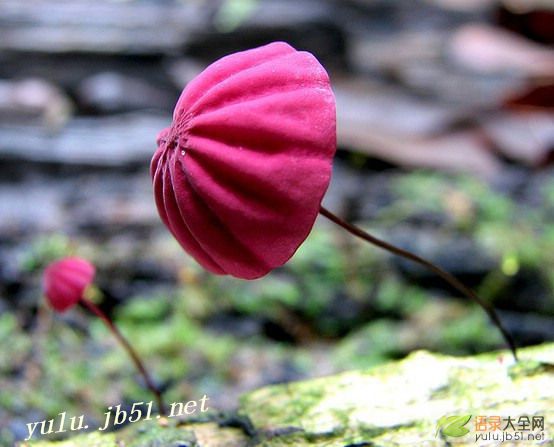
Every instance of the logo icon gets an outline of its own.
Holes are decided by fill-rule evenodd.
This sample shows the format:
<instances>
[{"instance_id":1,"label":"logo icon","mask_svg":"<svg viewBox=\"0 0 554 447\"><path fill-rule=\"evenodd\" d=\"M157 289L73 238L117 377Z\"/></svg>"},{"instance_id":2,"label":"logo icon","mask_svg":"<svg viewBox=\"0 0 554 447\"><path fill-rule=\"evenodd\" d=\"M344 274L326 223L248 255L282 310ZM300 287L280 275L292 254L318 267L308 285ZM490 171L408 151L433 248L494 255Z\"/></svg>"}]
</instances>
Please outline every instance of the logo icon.
<instances>
[{"instance_id":1,"label":"logo icon","mask_svg":"<svg viewBox=\"0 0 554 447\"><path fill-rule=\"evenodd\" d=\"M445 416L441 417L437 423L436 434L436 438L440 432L446 436L453 437L460 437L464 436L469 433L469 429L465 428L465 425L471 420L472 415L461 415Z\"/></svg>"}]
</instances>

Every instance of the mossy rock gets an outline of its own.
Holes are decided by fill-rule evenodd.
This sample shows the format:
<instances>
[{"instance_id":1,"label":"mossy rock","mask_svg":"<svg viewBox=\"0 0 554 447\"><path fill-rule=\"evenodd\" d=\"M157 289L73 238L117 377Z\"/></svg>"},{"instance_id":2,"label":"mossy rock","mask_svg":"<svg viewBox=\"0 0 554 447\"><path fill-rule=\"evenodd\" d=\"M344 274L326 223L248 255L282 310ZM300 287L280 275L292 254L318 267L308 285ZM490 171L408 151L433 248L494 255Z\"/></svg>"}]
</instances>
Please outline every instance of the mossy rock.
<instances>
[{"instance_id":1,"label":"mossy rock","mask_svg":"<svg viewBox=\"0 0 554 447\"><path fill-rule=\"evenodd\" d=\"M314 446L340 447L353 446L398 446L499 445L497 440L475 442L475 435L487 431L477 431L476 421L481 417L513 418L516 430L520 416L544 421L544 428L520 433L542 435L543 439L536 445L554 445L554 343L520 350L520 362L515 365L508 352L502 352L463 358L444 356L421 351L414 353L405 359L365 371L352 371L333 376L289 384L266 387L248 394L241 399L238 414L230 418L208 413L205 421L166 419L132 424L118 432L102 435L94 433L79 436L64 442L34 442L26 445L41 447L151 447L155 446L182 447L244 447L257 445L270 447L287 446L303 447ZM471 417L465 426L469 433L458 437L448 436L452 431L447 429L437 430L437 423L446 416L460 416L464 421ZM515 442L503 442L503 446L519 445ZM503 433L499 430L490 433Z\"/></svg>"}]
</instances>

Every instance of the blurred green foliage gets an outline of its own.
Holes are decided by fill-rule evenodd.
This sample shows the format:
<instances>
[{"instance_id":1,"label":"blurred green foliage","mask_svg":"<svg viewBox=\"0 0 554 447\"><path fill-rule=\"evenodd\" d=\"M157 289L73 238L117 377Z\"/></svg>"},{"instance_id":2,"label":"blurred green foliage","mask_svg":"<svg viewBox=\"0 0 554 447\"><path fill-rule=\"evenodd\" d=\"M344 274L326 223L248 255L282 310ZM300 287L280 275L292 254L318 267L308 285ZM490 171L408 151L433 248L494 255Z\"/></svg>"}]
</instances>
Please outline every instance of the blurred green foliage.
<instances>
[{"instance_id":1,"label":"blurred green foliage","mask_svg":"<svg viewBox=\"0 0 554 447\"><path fill-rule=\"evenodd\" d=\"M453 354L467 354L502 347L502 339L480 308L467 301L409 283L387 260L388 255L321 222L286 266L255 282L210 275L188 260L183 264L178 284L152 292L138 293L114 308L114 318L159 381L166 384L168 402L197 398L199 393L222 397L231 388L279 380L278 370L285 365L299 377L372 366L422 348ZM99 319L78 308L59 317L40 305L34 326L24 328L16 315L9 313L0 314L0 340L11 340L0 349L0 390L17 389L17 393L0 392L0 412L25 415L29 408L39 409L45 418L66 411L101 418L103 409L112 404L152 400L129 360ZM401 175L391 180L393 199L371 222L372 229L391 228L423 213L437 213L445 218L444 231L469 236L493 259L496 266L479 284L479 292L488 300L499 300L523 271L533 271L554 292L554 224L554 179L543 185L537 207L522 206L478 180L464 176L423 172ZM36 272L51 260L74 252L81 242L52 234L33 243L21 262L26 272ZM288 342L261 331L247 337L236 330L237 318L262 328L268 321L292 336ZM107 274L102 265L110 246L98 246L95 251L87 248L90 259L99 265L99 276ZM223 317L230 319L227 326L216 323ZM554 316L553 304L548 311Z\"/></svg>"},{"instance_id":2,"label":"blurred green foliage","mask_svg":"<svg viewBox=\"0 0 554 447\"><path fill-rule=\"evenodd\" d=\"M534 205L514 202L508 195L495 191L485 182L473 177L462 175L455 176L437 173L423 172L399 177L393 184L393 189L398 197L394 204L384 209L380 220L381 224L392 224L419 212L437 212L448 217L448 221L452 227L472 237L486 253L494 257L497 262L497 270L490 272L490 278L484 280L478 292L485 298L491 300L498 299L515 275L521 270L531 271L548 285L550 294L554 297L554 271L551 267L554 263L554 179L550 179L543 184ZM554 300L551 300L550 312L554 313Z\"/></svg>"},{"instance_id":3,"label":"blurred green foliage","mask_svg":"<svg viewBox=\"0 0 554 447\"><path fill-rule=\"evenodd\" d=\"M214 18L214 26L221 32L230 32L236 30L243 22L247 20L257 7L259 2L258 0L225 0L221 5Z\"/></svg>"},{"instance_id":4,"label":"blurred green foliage","mask_svg":"<svg viewBox=\"0 0 554 447\"><path fill-rule=\"evenodd\" d=\"M70 255L73 249L69 238L63 235L57 233L39 237L35 239L29 248L22 257L21 264L23 270L30 272L40 269L49 263L57 259Z\"/></svg>"}]
</instances>

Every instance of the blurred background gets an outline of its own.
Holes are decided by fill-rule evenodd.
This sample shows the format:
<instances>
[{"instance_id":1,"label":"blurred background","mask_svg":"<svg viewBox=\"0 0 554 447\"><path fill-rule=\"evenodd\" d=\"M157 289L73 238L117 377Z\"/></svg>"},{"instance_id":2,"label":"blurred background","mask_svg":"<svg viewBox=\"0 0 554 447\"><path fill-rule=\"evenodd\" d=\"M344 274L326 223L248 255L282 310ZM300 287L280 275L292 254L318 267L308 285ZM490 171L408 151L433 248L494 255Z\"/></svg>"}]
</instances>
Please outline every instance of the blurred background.
<instances>
[{"instance_id":1,"label":"blurred background","mask_svg":"<svg viewBox=\"0 0 554 447\"><path fill-rule=\"evenodd\" d=\"M148 167L157 132L168 125L180 90L208 64L222 55L280 39L315 54L330 73L337 98L339 149L325 206L387 240L425 256L457 275L496 307L521 346L554 340L554 4L553 0L181 0L25 0L0 0L0 444L8 445L27 436L26 423L50 418L65 410L71 415L86 414L99 424L107 406L151 400L128 358L99 321L81 308L56 316L45 305L41 291L41 271L49 261L71 253L86 257L97 265L98 302L133 342L172 402L209 396L213 408L232 409L241 393L261 386L375 365L422 348L461 356L504 347L501 338L482 311L426 271L358 241L326 222L319 222L291 261L265 278L250 282L206 274L181 250L160 221L154 206Z\"/></svg>"}]
</instances>

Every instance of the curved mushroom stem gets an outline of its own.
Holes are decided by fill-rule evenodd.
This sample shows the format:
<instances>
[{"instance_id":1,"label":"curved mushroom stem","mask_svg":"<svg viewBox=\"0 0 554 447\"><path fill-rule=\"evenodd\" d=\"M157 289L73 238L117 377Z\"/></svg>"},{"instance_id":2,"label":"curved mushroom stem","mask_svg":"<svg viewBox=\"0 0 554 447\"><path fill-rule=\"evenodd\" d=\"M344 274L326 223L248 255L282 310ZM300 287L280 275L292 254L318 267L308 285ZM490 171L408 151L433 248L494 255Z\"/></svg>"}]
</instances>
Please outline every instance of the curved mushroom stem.
<instances>
[{"instance_id":1,"label":"curved mushroom stem","mask_svg":"<svg viewBox=\"0 0 554 447\"><path fill-rule=\"evenodd\" d=\"M502 334L516 362L518 361L516 344L512 336L504 326L495 310L490 304L479 297L469 288L452 275L429 261L424 259L417 255L386 242L370 234L358 227L345 221L322 206L320 208L320 214L346 230L353 235L394 254L405 258L423 266L439 276L457 290L461 293L475 302L482 307L494 324Z\"/></svg>"},{"instance_id":2,"label":"curved mushroom stem","mask_svg":"<svg viewBox=\"0 0 554 447\"><path fill-rule=\"evenodd\" d=\"M162 416L166 414L166 410L161 391L158 389L143 363L138 354L108 316L98 307L94 303L83 297L80 301L86 307L93 313L101 319L127 352L129 355L135 366L144 379L147 386L155 397L158 407L159 412Z\"/></svg>"}]
</instances>

